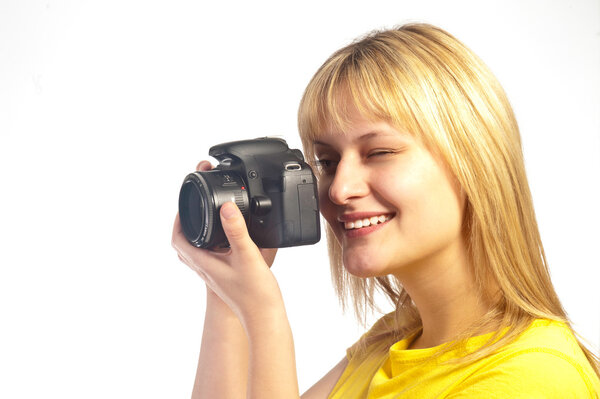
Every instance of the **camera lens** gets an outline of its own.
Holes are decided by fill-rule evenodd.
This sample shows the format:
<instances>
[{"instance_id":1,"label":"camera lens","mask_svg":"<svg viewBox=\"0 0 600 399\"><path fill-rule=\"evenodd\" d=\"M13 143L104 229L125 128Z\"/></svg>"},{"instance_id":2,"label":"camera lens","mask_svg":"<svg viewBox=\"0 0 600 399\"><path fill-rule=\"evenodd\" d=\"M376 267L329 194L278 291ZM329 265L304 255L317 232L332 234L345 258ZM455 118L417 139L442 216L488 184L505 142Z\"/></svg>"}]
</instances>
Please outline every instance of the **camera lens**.
<instances>
[{"instance_id":1,"label":"camera lens","mask_svg":"<svg viewBox=\"0 0 600 399\"><path fill-rule=\"evenodd\" d=\"M235 174L218 170L191 173L185 178L180 191L179 202L179 213L183 231L185 236L192 245L203 248L216 248L228 246L227 240L222 228L218 212L222 204L228 201L235 202L247 220L247 212L249 200L245 185L241 178Z\"/></svg>"},{"instance_id":2,"label":"camera lens","mask_svg":"<svg viewBox=\"0 0 600 399\"><path fill-rule=\"evenodd\" d=\"M196 241L200 238L203 227L206 223L208 207L206 203L207 202L207 198L206 194L200 191L203 186L190 179L183 184L180 195L180 212L183 230L188 240Z\"/></svg>"}]
</instances>

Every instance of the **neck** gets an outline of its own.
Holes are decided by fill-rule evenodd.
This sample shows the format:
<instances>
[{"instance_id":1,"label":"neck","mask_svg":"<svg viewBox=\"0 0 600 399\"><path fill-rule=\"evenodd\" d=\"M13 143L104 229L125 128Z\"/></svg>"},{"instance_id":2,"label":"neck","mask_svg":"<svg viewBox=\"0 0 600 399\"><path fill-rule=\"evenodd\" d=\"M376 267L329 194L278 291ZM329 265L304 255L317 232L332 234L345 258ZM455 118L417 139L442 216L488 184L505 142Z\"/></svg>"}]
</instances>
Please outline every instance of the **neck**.
<instances>
[{"instance_id":1,"label":"neck","mask_svg":"<svg viewBox=\"0 0 600 399\"><path fill-rule=\"evenodd\" d=\"M397 276L415 304L421 317L423 329L421 335L416 338L411 345L411 349L434 347L453 340L468 327L482 318L491 308L490 304L481 298L463 245L455 248L448 248L442 253L424 263L411 266L411 270Z\"/></svg>"}]
</instances>

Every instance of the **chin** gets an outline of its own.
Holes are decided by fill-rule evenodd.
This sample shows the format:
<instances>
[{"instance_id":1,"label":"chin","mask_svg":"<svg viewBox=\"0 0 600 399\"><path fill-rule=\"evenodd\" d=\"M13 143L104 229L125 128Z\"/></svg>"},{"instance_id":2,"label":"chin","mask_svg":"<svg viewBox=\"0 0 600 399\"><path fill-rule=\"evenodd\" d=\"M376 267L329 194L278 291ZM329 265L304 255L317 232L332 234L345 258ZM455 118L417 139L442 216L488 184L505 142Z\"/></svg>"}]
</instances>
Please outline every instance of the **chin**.
<instances>
[{"instance_id":1,"label":"chin","mask_svg":"<svg viewBox=\"0 0 600 399\"><path fill-rule=\"evenodd\" d=\"M384 268L380 267L378 260L370 258L368 259L364 259L355 256L351 256L348 260L345 256L343 262L343 263L346 270L352 275L359 278L378 277L388 274L383 270Z\"/></svg>"}]
</instances>

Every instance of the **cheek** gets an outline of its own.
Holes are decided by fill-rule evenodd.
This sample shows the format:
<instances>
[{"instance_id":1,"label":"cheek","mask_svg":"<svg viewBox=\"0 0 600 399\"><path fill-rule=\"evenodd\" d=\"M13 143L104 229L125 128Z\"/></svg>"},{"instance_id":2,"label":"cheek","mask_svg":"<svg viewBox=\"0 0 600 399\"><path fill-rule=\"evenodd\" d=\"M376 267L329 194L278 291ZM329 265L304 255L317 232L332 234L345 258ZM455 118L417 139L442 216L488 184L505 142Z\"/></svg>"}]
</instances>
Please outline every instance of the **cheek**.
<instances>
[{"instance_id":1,"label":"cheek","mask_svg":"<svg viewBox=\"0 0 600 399\"><path fill-rule=\"evenodd\" d=\"M448 178L443 173L433 173L419 188L420 195L413 205L418 208L419 218L421 222L421 226L428 234L439 235L448 235L453 236L459 233L462 227L463 202L459 194Z\"/></svg>"},{"instance_id":2,"label":"cheek","mask_svg":"<svg viewBox=\"0 0 600 399\"><path fill-rule=\"evenodd\" d=\"M328 193L329 184L330 184L328 180L324 177L320 177L317 182L317 188L319 199L320 201L324 201Z\"/></svg>"},{"instance_id":3,"label":"cheek","mask_svg":"<svg viewBox=\"0 0 600 399\"><path fill-rule=\"evenodd\" d=\"M334 204L330 201L328 191L329 193L329 183L325 179L321 178L318 183L318 187L319 205L320 211L324 218L333 226L334 221L336 224L336 210Z\"/></svg>"},{"instance_id":4,"label":"cheek","mask_svg":"<svg viewBox=\"0 0 600 399\"><path fill-rule=\"evenodd\" d=\"M423 156L417 159L410 167L404 168L401 175L397 173L391 184L381 185L381 192L401 210L400 222L416 236L436 234L442 230L448 232L449 228L453 232L460 229L462 221L462 200L459 194L459 190L451 182L453 181L445 170L432 158Z\"/></svg>"}]
</instances>

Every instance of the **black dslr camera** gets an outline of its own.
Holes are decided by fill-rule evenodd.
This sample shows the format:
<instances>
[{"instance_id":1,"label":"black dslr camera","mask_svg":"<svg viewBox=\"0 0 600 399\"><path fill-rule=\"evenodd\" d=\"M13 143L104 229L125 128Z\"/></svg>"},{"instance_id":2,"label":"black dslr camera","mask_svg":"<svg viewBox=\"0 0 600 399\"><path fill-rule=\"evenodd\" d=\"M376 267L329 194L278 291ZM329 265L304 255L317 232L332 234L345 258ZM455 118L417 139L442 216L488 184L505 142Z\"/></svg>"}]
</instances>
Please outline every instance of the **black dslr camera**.
<instances>
[{"instance_id":1,"label":"black dslr camera","mask_svg":"<svg viewBox=\"0 0 600 399\"><path fill-rule=\"evenodd\" d=\"M220 144L210 148L209 155L217 159L219 164L214 170L190 173L184 180L179 194L179 214L184 234L192 245L202 248L221 248L229 245L221 225L219 214L220 206L228 201L235 202L244 216L251 238L259 248L274 248L313 244L320 240L320 224L316 180L312 171L306 163L300 150L289 148L283 139L269 137Z\"/></svg>"}]
</instances>

